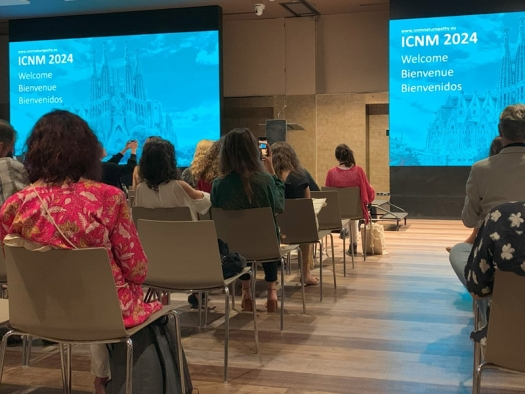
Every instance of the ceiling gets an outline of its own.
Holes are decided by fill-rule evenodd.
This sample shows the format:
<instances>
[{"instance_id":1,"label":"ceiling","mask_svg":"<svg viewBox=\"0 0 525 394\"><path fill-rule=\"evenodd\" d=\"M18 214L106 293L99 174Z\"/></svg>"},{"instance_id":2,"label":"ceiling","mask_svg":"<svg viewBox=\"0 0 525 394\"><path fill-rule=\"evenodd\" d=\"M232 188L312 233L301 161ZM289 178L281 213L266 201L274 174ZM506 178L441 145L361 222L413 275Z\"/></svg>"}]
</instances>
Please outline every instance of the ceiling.
<instances>
[{"instance_id":1,"label":"ceiling","mask_svg":"<svg viewBox=\"0 0 525 394\"><path fill-rule=\"evenodd\" d=\"M5 22L10 19L79 14L99 13L166 8L190 7L194 6L217 5L222 6L225 20L234 19L280 18L294 16L278 4L285 2L290 2L294 0L162 0L0 0L0 22ZM323 15L361 12L388 11L389 0L306 0ZM263 3L267 7L261 17L255 15L254 8L255 3Z\"/></svg>"}]
</instances>

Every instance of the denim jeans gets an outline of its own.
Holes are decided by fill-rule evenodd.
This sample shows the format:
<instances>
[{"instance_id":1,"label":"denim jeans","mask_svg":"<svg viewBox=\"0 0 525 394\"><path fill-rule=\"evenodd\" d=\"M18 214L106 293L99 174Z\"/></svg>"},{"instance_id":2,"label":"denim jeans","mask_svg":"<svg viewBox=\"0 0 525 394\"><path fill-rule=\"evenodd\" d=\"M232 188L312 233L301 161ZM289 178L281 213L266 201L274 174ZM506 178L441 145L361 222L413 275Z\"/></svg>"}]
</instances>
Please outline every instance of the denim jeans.
<instances>
[{"instance_id":1,"label":"denim jeans","mask_svg":"<svg viewBox=\"0 0 525 394\"><path fill-rule=\"evenodd\" d=\"M451 249L449 257L450 263L458 278L465 287L467 287L467 282L464 274L468 259L472 249L473 245L468 243L458 243ZM480 320L481 328L487 324L487 313L490 297L486 297L486 298L476 301L481 315L481 322Z\"/></svg>"}]
</instances>

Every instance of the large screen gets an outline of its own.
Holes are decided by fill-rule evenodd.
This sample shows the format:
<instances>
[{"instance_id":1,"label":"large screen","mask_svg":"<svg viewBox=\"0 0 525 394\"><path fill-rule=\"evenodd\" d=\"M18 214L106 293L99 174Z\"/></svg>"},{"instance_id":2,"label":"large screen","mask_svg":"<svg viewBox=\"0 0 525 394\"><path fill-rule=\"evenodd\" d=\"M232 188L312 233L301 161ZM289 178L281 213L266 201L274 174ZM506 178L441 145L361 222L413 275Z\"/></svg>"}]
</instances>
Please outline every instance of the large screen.
<instances>
[{"instance_id":1,"label":"large screen","mask_svg":"<svg viewBox=\"0 0 525 394\"><path fill-rule=\"evenodd\" d=\"M138 140L140 148L149 136L159 136L174 142L179 166L184 167L190 164L198 141L202 139L217 140L220 136L221 100L220 7L195 8L19 20L10 22L9 64L10 78L10 121L19 134L14 151L21 154L27 137L35 122L44 114L54 109L64 109L79 115L88 122L109 154L114 154L122 150L129 140Z\"/></svg>"},{"instance_id":2,"label":"large screen","mask_svg":"<svg viewBox=\"0 0 525 394\"><path fill-rule=\"evenodd\" d=\"M525 101L525 12L393 20L390 23L390 166L470 166L476 161L487 157L490 143L498 133L498 120L501 110L507 105Z\"/></svg>"}]
</instances>

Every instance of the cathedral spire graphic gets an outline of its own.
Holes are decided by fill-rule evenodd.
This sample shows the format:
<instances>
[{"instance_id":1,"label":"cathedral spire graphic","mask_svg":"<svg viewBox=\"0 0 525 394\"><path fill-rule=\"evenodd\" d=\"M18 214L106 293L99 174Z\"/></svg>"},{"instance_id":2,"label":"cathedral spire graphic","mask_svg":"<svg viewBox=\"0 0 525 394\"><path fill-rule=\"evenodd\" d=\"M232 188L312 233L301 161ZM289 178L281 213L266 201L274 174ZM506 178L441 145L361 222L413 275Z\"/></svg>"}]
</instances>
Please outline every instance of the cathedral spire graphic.
<instances>
[{"instance_id":1,"label":"cathedral spire graphic","mask_svg":"<svg viewBox=\"0 0 525 394\"><path fill-rule=\"evenodd\" d=\"M91 87L88 104L72 110L85 118L96 133L102 143L106 146L121 146L131 139L136 139L151 135L157 135L172 141L176 141L176 134L172 118L169 113L165 112L161 103L155 100L147 99L145 81L139 61L138 53L134 55L126 42L120 56L123 66L113 66L110 52L105 42L102 47L102 63L97 63L97 51L92 50L92 64Z\"/></svg>"},{"instance_id":2,"label":"cathedral spire graphic","mask_svg":"<svg viewBox=\"0 0 525 394\"><path fill-rule=\"evenodd\" d=\"M519 38L518 45L515 62L515 81L518 89L516 97L516 101L523 101L525 97L525 92L523 91L525 80L525 19L523 16L520 20Z\"/></svg>"}]
</instances>

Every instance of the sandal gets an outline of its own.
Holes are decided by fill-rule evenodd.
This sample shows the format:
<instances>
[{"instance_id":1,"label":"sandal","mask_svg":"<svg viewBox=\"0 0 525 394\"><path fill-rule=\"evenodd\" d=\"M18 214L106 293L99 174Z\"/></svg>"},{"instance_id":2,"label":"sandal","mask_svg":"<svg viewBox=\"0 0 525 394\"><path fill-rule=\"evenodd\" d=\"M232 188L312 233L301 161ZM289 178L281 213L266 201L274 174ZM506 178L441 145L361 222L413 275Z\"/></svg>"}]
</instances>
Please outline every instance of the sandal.
<instances>
[{"instance_id":1,"label":"sandal","mask_svg":"<svg viewBox=\"0 0 525 394\"><path fill-rule=\"evenodd\" d=\"M268 298L266 304L267 311L268 313L272 313L276 311L277 307L277 299L270 299ZM267 297L271 297L270 296L271 292L275 292L276 294L277 288L276 290L276 285L277 284L273 283L273 286L269 288L268 289L268 293Z\"/></svg>"}]
</instances>

